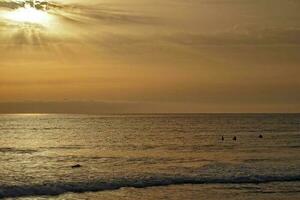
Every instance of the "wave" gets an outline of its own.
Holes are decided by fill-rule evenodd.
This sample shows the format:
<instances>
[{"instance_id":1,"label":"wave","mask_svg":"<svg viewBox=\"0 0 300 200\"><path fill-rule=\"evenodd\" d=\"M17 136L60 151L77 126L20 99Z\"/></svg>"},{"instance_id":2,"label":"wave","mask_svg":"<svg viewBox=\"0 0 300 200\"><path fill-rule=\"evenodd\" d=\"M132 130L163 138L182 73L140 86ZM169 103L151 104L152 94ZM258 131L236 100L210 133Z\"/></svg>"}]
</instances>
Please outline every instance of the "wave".
<instances>
[{"instance_id":1,"label":"wave","mask_svg":"<svg viewBox=\"0 0 300 200\"><path fill-rule=\"evenodd\" d=\"M0 186L0 198L12 198L30 196L53 196L62 194L70 192L77 193L92 192L110 190L116 190L121 188L125 188L129 187L134 188L143 188L161 186L179 185L188 184L257 184L273 182L296 182L300 181L300 173L299 175L281 176L251 176L229 177L214 178L208 177L157 177L135 178L119 178L108 180L96 180L84 182L70 182L66 183L62 182L42 184L25 185L11 186L8 185Z\"/></svg>"},{"instance_id":2,"label":"wave","mask_svg":"<svg viewBox=\"0 0 300 200\"><path fill-rule=\"evenodd\" d=\"M8 148L3 147L5 148L0 148L0 153L8 153L23 154L30 154L38 152L38 151L31 149L24 149L14 148L6 147Z\"/></svg>"}]
</instances>

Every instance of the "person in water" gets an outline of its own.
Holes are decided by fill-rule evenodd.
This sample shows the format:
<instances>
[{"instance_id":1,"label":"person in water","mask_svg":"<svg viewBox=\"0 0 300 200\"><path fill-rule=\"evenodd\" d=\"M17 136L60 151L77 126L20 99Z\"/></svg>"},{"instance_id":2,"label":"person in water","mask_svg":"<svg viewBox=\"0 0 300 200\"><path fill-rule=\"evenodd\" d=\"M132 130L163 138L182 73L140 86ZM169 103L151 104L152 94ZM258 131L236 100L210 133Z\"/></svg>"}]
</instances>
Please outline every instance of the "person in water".
<instances>
[{"instance_id":1,"label":"person in water","mask_svg":"<svg viewBox=\"0 0 300 200\"><path fill-rule=\"evenodd\" d=\"M71 166L71 168L78 168L83 167L79 164L78 164Z\"/></svg>"},{"instance_id":2,"label":"person in water","mask_svg":"<svg viewBox=\"0 0 300 200\"><path fill-rule=\"evenodd\" d=\"M235 137L234 135L233 140L236 141L237 139L236 135Z\"/></svg>"}]
</instances>

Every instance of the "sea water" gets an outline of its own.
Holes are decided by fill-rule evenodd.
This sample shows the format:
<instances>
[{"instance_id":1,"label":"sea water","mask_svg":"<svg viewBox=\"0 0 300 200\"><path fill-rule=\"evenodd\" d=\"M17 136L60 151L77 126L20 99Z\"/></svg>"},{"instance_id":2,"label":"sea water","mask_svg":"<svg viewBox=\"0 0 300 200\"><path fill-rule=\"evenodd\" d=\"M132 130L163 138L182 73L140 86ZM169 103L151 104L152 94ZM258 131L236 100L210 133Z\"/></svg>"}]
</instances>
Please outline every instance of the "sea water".
<instances>
[{"instance_id":1,"label":"sea water","mask_svg":"<svg viewBox=\"0 0 300 200\"><path fill-rule=\"evenodd\" d=\"M35 199L295 199L300 198L300 114L207 114L105 115L67 115L45 114L16 114L14 115L0 115L0 198ZM74 164L81 167L74 168ZM234 135L238 140L233 140Z\"/></svg>"}]
</instances>

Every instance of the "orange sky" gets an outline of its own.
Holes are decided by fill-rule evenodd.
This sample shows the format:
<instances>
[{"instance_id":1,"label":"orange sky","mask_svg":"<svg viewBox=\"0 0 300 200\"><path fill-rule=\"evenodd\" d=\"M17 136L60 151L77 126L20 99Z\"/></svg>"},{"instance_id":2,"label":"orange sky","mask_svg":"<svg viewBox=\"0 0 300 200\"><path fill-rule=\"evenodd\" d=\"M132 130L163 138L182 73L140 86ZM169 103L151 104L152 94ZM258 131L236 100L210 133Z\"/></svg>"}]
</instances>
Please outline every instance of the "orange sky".
<instances>
[{"instance_id":1,"label":"orange sky","mask_svg":"<svg viewBox=\"0 0 300 200\"><path fill-rule=\"evenodd\" d=\"M56 108L69 113L64 103L93 105L97 108L95 112L158 112L300 112L300 67L300 17L298 1L268 0L197 0L185 1L157 0L96 0L92 1L74 0L48 2L48 11L33 9L36 11L23 14L22 7L19 1L0 0L0 112L50 112L56 102ZM89 109L73 106L71 112L90 112ZM97 106L90 102L98 102ZM109 109L103 108L109 104ZM52 102L51 105L44 102Z\"/></svg>"}]
</instances>

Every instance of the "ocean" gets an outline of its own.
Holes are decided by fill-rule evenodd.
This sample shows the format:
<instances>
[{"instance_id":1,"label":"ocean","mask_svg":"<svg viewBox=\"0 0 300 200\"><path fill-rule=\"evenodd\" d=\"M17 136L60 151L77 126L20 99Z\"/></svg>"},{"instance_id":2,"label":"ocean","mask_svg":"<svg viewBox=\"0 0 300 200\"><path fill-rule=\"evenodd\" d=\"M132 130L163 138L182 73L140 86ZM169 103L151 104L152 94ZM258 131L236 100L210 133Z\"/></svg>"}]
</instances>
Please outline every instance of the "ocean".
<instances>
[{"instance_id":1,"label":"ocean","mask_svg":"<svg viewBox=\"0 0 300 200\"><path fill-rule=\"evenodd\" d=\"M204 199L208 200L223 199L300 199L300 114L168 114L90 115L35 114L13 114L11 115L0 115L0 198L17 199L166 199Z\"/></svg>"}]
</instances>

